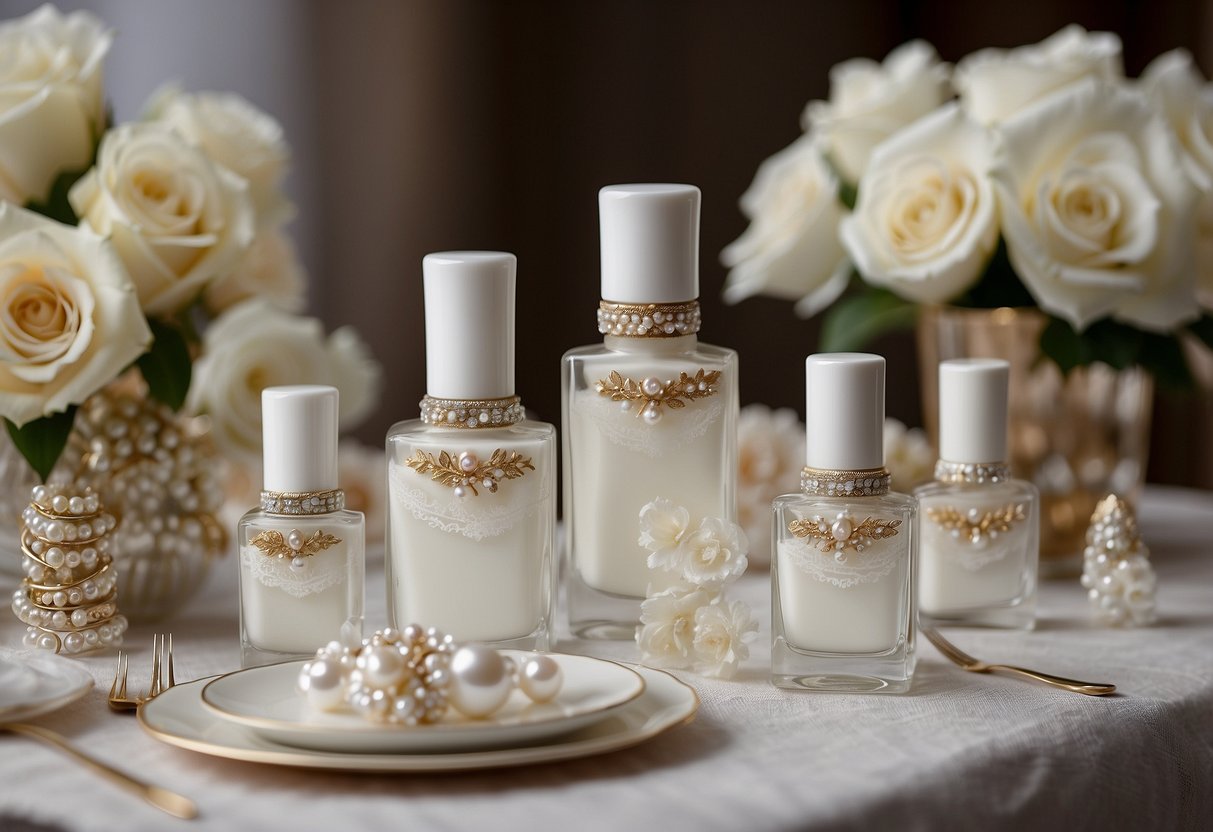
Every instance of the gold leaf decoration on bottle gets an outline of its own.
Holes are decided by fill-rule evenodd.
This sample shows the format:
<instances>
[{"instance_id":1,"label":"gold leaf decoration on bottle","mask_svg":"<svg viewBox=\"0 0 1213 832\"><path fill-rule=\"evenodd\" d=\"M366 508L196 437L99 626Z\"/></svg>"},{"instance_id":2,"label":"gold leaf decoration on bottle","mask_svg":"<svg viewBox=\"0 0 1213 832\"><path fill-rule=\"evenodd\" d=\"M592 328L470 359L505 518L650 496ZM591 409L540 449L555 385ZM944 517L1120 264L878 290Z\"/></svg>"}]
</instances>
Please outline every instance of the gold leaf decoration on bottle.
<instances>
[{"instance_id":1,"label":"gold leaf decoration on bottle","mask_svg":"<svg viewBox=\"0 0 1213 832\"><path fill-rule=\"evenodd\" d=\"M693 375L681 371L678 378L663 381L652 375L639 381L624 376L617 371L611 371L607 379L601 379L596 382L595 388L598 394L624 404L625 409L634 409L637 417L641 417L653 424L660 419L662 406L672 409L684 408L690 402L711 397L719 392L721 372L716 370L708 371L701 368Z\"/></svg>"},{"instance_id":2,"label":"gold leaf decoration on bottle","mask_svg":"<svg viewBox=\"0 0 1213 832\"><path fill-rule=\"evenodd\" d=\"M945 531L976 546L986 545L992 539L1011 530L1015 524L1026 519L1026 505L1017 503L1010 503L1003 506L984 511L974 508L963 511L952 506L928 507L924 512L927 518Z\"/></svg>"},{"instance_id":3,"label":"gold leaf decoration on bottle","mask_svg":"<svg viewBox=\"0 0 1213 832\"><path fill-rule=\"evenodd\" d=\"M833 552L837 558L847 551L861 552L874 543L896 536L902 519L882 520L869 517L858 523L848 514L840 513L832 522L820 515L792 521L788 528L790 533L796 537L811 540L820 552Z\"/></svg>"},{"instance_id":4,"label":"gold leaf decoration on bottle","mask_svg":"<svg viewBox=\"0 0 1213 832\"><path fill-rule=\"evenodd\" d=\"M249 542L268 557L284 558L309 557L341 543L340 539L322 530L317 530L308 538L293 529L287 536L278 531L268 530L258 533Z\"/></svg>"},{"instance_id":5,"label":"gold leaf decoration on bottle","mask_svg":"<svg viewBox=\"0 0 1213 832\"><path fill-rule=\"evenodd\" d=\"M471 452L463 452L456 455L444 450L436 454L417 449L405 464L419 473L430 475L431 480L453 489L457 496L480 496L480 487L490 493L497 491L501 482L521 478L526 472L536 470L532 460L515 451L495 449L487 461L481 461Z\"/></svg>"}]
</instances>

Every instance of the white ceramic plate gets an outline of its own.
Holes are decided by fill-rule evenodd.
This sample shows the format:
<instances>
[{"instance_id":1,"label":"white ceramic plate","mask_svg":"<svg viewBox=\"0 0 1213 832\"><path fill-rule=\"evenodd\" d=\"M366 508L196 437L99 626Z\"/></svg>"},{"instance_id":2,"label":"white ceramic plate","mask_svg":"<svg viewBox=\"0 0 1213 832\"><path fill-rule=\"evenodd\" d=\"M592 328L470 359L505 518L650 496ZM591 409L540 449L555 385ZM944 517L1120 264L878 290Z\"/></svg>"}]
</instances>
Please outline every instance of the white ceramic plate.
<instances>
[{"instance_id":1,"label":"white ceramic plate","mask_svg":"<svg viewBox=\"0 0 1213 832\"><path fill-rule=\"evenodd\" d=\"M325 751L364 753L451 752L532 744L575 731L632 701L644 692L645 683L635 671L614 662L578 655L548 654L560 664L565 679L558 695L552 702L537 704L515 690L500 710L487 719L469 719L453 711L433 725L411 727L370 722L351 712L321 712L310 707L295 687L302 661L251 668L224 675L203 686L201 701L221 718L237 723L279 744ZM520 660L526 653L508 650L503 652Z\"/></svg>"},{"instance_id":2,"label":"white ceramic plate","mask_svg":"<svg viewBox=\"0 0 1213 832\"><path fill-rule=\"evenodd\" d=\"M469 752L415 754L347 753L307 750L285 746L231 722L220 719L202 703L200 694L207 680L177 685L140 707L137 717L143 729L158 740L189 750L228 759L307 768L350 771L415 772L459 771L547 763L614 751L636 745L690 720L698 709L699 700L693 689L664 672L637 666L636 671L646 683L643 695L602 719L574 733L548 743L526 747Z\"/></svg>"},{"instance_id":3,"label":"white ceramic plate","mask_svg":"<svg viewBox=\"0 0 1213 832\"><path fill-rule=\"evenodd\" d=\"M13 652L0 650L0 722L12 722L24 720L58 709L83 696L94 684L90 673L72 660L44 651Z\"/></svg>"}]
</instances>

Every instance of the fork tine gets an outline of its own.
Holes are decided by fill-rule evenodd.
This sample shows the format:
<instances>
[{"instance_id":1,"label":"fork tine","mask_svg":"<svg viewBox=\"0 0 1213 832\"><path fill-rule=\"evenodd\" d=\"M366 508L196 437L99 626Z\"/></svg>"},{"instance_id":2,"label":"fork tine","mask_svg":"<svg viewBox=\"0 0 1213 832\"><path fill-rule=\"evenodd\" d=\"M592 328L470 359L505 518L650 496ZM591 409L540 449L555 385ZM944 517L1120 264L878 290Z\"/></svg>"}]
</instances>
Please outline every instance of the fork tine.
<instances>
[{"instance_id":1,"label":"fork tine","mask_svg":"<svg viewBox=\"0 0 1213 832\"><path fill-rule=\"evenodd\" d=\"M175 684L175 678L173 654L173 637L171 633L168 636L167 663L168 683L167 687L173 687Z\"/></svg>"},{"instance_id":2,"label":"fork tine","mask_svg":"<svg viewBox=\"0 0 1213 832\"><path fill-rule=\"evenodd\" d=\"M158 635L153 635L153 660L152 677L148 697L149 699L159 694L161 689L161 664L162 636Z\"/></svg>"},{"instance_id":3,"label":"fork tine","mask_svg":"<svg viewBox=\"0 0 1213 832\"><path fill-rule=\"evenodd\" d=\"M935 628L925 627L921 630L929 641L946 657L959 664L964 665L979 664L978 660L964 652L947 640Z\"/></svg>"},{"instance_id":4,"label":"fork tine","mask_svg":"<svg viewBox=\"0 0 1213 832\"><path fill-rule=\"evenodd\" d=\"M129 655L121 652L120 657L120 684L118 692L118 698L124 699L128 697L127 687L129 660Z\"/></svg>"},{"instance_id":5,"label":"fork tine","mask_svg":"<svg viewBox=\"0 0 1213 832\"><path fill-rule=\"evenodd\" d=\"M119 679L121 675L123 655L123 651L119 650L117 656L115 675L111 684L108 695L109 700L115 698L118 694Z\"/></svg>"}]
</instances>

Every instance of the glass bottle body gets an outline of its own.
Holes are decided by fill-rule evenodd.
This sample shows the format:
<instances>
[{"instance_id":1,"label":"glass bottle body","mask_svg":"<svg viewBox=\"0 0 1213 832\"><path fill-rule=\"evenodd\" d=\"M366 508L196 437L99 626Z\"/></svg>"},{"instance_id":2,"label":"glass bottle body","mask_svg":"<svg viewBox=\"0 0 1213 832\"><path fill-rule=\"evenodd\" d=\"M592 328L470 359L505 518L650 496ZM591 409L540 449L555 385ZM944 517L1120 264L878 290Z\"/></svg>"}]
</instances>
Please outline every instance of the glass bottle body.
<instances>
[{"instance_id":1,"label":"glass bottle body","mask_svg":"<svg viewBox=\"0 0 1213 832\"><path fill-rule=\"evenodd\" d=\"M311 656L316 650L333 640L355 643L362 638L364 607L365 523L362 513L342 510L323 514L281 515L256 509L245 514L238 525L241 653L243 667Z\"/></svg>"},{"instance_id":2,"label":"glass bottle body","mask_svg":"<svg viewBox=\"0 0 1213 832\"><path fill-rule=\"evenodd\" d=\"M926 622L1021 629L1034 627L1039 549L1039 495L1034 485L1017 479L993 483L961 483L929 482L914 491L920 502L922 521L918 600L920 613Z\"/></svg>"},{"instance_id":3,"label":"glass bottle body","mask_svg":"<svg viewBox=\"0 0 1213 832\"><path fill-rule=\"evenodd\" d=\"M556 450L554 426L526 420L508 427L471 429L429 425L418 419L395 424L387 436L389 503L386 568L388 620L396 628L411 623L438 627L461 641L476 641L500 647L541 650L550 649L554 595L553 557L555 529ZM442 466L444 453L448 465L467 477L443 477L427 460ZM464 458L473 460L466 470L459 465ZM463 497L456 492L455 482L463 487Z\"/></svg>"},{"instance_id":4,"label":"glass bottle body","mask_svg":"<svg viewBox=\"0 0 1213 832\"><path fill-rule=\"evenodd\" d=\"M650 585L662 580L647 567L647 551L638 545L640 508L659 496L685 507L692 518L721 517L736 520L736 438L738 361L734 350L699 343L694 334L666 339L606 337L603 344L573 349L562 358L564 511L566 550L565 588L571 630L586 638L633 638L642 602ZM611 397L617 381L630 382L642 393L646 381L666 388L682 379L684 373L698 393L680 396L681 406L658 405L652 416L644 399ZM698 380L713 375L715 392L705 396Z\"/></svg>"},{"instance_id":5,"label":"glass bottle body","mask_svg":"<svg viewBox=\"0 0 1213 832\"><path fill-rule=\"evenodd\" d=\"M822 497L797 493L778 497L773 505L775 551L772 560L772 681L777 687L826 691L903 692L909 688L915 665L915 574L917 554L917 508L915 499L898 493L863 497Z\"/></svg>"}]
</instances>

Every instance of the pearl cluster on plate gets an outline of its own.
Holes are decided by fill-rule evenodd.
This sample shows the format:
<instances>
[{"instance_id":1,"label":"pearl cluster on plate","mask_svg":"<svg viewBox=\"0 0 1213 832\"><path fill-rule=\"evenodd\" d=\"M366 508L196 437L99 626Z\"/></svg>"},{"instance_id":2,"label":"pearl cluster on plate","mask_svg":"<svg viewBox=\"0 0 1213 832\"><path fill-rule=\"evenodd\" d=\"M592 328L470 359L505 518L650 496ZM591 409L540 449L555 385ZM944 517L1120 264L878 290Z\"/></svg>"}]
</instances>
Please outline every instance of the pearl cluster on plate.
<instances>
[{"instance_id":1,"label":"pearl cluster on plate","mask_svg":"<svg viewBox=\"0 0 1213 832\"><path fill-rule=\"evenodd\" d=\"M25 578L13 597L12 610L27 627L23 645L71 655L120 644L128 622L117 611L116 579L112 564L110 534L118 523L113 516L105 511L97 494L91 490L57 486L38 485L32 491L30 503L23 512L22 550Z\"/></svg>"},{"instance_id":2,"label":"pearl cluster on plate","mask_svg":"<svg viewBox=\"0 0 1213 832\"><path fill-rule=\"evenodd\" d=\"M1109 495L1097 505L1087 532L1081 583L1087 590L1092 614L1102 623L1117 626L1139 626L1154 622L1156 580L1154 571L1148 559L1148 550L1140 539L1133 510L1126 502L1115 495Z\"/></svg>"},{"instance_id":3,"label":"pearl cluster on plate","mask_svg":"<svg viewBox=\"0 0 1213 832\"><path fill-rule=\"evenodd\" d=\"M519 397L483 400L441 399L426 395L419 403L421 418L424 424L469 428L493 428L510 426L523 420L525 413Z\"/></svg>"},{"instance_id":4,"label":"pearl cluster on plate","mask_svg":"<svg viewBox=\"0 0 1213 832\"><path fill-rule=\"evenodd\" d=\"M551 657L538 654L527 657L520 665L491 648L477 644L457 645L452 637L435 628L409 625L401 629L381 629L353 649L335 641L318 650L314 658L302 666L296 686L312 706L321 710L352 710L368 720L410 726L440 722L450 707L470 718L486 718L502 706L516 687L537 703L548 702L558 694L564 680L559 664Z\"/></svg>"},{"instance_id":5,"label":"pearl cluster on plate","mask_svg":"<svg viewBox=\"0 0 1213 832\"><path fill-rule=\"evenodd\" d=\"M801 476L801 489L804 494L816 496L843 496L847 497L876 496L887 494L890 488L891 476L885 468L857 471L839 471L804 467Z\"/></svg>"},{"instance_id":6,"label":"pearl cluster on plate","mask_svg":"<svg viewBox=\"0 0 1213 832\"><path fill-rule=\"evenodd\" d=\"M613 303L605 300L600 302L597 312L598 329L601 334L626 337L675 337L698 333L701 326L701 313L698 301L675 303L634 304Z\"/></svg>"},{"instance_id":7,"label":"pearl cluster on plate","mask_svg":"<svg viewBox=\"0 0 1213 832\"><path fill-rule=\"evenodd\" d=\"M92 488L121 522L113 534L113 552L119 572L124 609L133 617L151 618L173 612L202 585L212 562L226 551L227 533L217 517L225 500L223 462L198 419L179 416L166 406L148 399L106 389L88 399L77 414L74 430L53 478Z\"/></svg>"}]
</instances>

